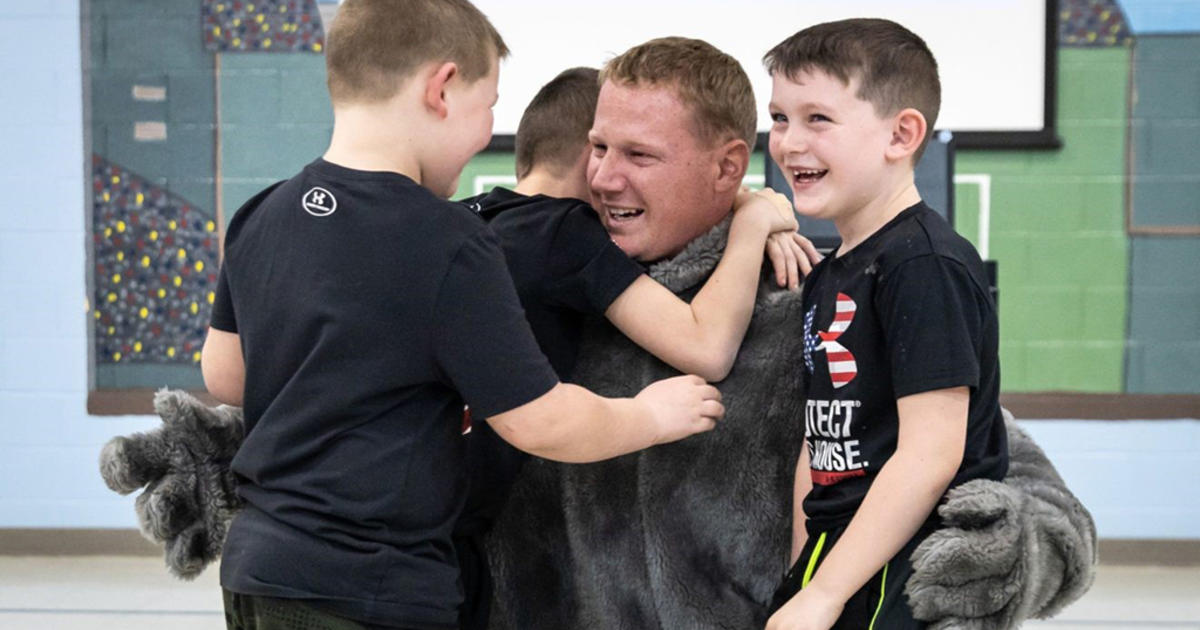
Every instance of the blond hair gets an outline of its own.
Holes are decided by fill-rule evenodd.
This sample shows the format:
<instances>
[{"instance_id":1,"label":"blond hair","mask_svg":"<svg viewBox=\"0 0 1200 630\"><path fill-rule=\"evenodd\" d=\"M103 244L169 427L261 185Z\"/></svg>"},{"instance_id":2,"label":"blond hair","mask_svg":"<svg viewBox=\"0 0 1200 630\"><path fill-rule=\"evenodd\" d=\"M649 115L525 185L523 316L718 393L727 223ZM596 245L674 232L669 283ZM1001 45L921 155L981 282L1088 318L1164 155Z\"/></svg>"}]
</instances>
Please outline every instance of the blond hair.
<instances>
[{"instance_id":1,"label":"blond hair","mask_svg":"<svg viewBox=\"0 0 1200 630\"><path fill-rule=\"evenodd\" d=\"M483 14L467 0L345 0L339 7L326 39L327 84L333 102L374 102L390 98L419 66L428 62L455 62L462 77L472 82L488 75L497 59L507 56L508 48L497 31Z\"/></svg>"},{"instance_id":2,"label":"blond hair","mask_svg":"<svg viewBox=\"0 0 1200 630\"><path fill-rule=\"evenodd\" d=\"M753 149L757 134L756 104L748 76L735 59L702 40L677 37L666 37L652 40L632 48L609 61L601 71L600 80L631 85L662 86L674 89L679 99L692 111L699 139L711 146L732 139L742 139Z\"/></svg>"}]
</instances>

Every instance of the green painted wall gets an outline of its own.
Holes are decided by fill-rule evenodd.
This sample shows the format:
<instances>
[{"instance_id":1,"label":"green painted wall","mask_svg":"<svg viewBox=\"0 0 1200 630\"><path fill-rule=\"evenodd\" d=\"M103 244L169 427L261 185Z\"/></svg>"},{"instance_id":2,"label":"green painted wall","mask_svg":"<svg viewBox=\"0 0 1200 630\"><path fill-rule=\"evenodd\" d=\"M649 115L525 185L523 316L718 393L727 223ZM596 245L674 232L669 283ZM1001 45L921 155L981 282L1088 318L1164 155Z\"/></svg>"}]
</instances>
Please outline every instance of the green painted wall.
<instances>
[{"instance_id":1,"label":"green painted wall","mask_svg":"<svg viewBox=\"0 0 1200 630\"><path fill-rule=\"evenodd\" d=\"M991 175L990 257L998 261L1001 338L1002 385L1005 391L1048 391L1118 392L1122 391L1128 303L1129 243L1124 229L1125 157L1130 50L1125 48L1059 49L1058 129L1064 145L1059 151L959 151L956 164L957 174L981 173ZM974 240L978 224L978 187L959 184L955 189L959 230Z\"/></svg>"}]
</instances>

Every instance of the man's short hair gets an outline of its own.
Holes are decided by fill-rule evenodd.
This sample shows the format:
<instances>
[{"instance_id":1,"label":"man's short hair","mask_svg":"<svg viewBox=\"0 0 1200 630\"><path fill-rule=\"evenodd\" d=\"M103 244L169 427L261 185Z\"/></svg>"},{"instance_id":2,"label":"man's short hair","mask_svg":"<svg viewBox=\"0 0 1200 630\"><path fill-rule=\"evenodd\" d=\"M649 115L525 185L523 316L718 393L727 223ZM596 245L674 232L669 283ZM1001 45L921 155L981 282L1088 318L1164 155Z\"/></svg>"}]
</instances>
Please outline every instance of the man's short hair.
<instances>
[{"instance_id":1,"label":"man's short hair","mask_svg":"<svg viewBox=\"0 0 1200 630\"><path fill-rule=\"evenodd\" d=\"M890 116L905 108L913 108L921 112L927 123L926 135L914 156L914 163L919 160L932 133L940 108L941 91L936 60L924 41L906 28L890 20L871 18L860 18L823 23L801 30L774 47L764 56L764 64L770 74L782 73L793 80L802 72L819 70L837 78L847 85L857 76L860 82L856 97L872 104L879 116Z\"/></svg>"},{"instance_id":2,"label":"man's short hair","mask_svg":"<svg viewBox=\"0 0 1200 630\"><path fill-rule=\"evenodd\" d=\"M577 67L563 71L540 89L523 113L515 138L516 167L518 179L524 178L535 167L547 168L556 176L566 176L588 142L588 135L593 122L599 90L598 70L594 68Z\"/></svg>"},{"instance_id":3,"label":"man's short hair","mask_svg":"<svg viewBox=\"0 0 1200 630\"><path fill-rule=\"evenodd\" d=\"M486 76L497 59L507 56L508 48L497 31L483 14L467 0L345 0L340 6L327 34L326 49L327 83L333 102L377 102L394 96L405 80L421 65L432 61L457 63L463 79L472 82Z\"/></svg>"},{"instance_id":4,"label":"man's short hair","mask_svg":"<svg viewBox=\"0 0 1200 630\"><path fill-rule=\"evenodd\" d=\"M711 146L732 139L742 139L753 149L757 134L756 104L749 78L737 60L702 40L677 37L666 37L652 40L630 49L609 61L601 71L600 80L630 85L661 86L673 88L682 102L692 110L699 139Z\"/></svg>"}]
</instances>

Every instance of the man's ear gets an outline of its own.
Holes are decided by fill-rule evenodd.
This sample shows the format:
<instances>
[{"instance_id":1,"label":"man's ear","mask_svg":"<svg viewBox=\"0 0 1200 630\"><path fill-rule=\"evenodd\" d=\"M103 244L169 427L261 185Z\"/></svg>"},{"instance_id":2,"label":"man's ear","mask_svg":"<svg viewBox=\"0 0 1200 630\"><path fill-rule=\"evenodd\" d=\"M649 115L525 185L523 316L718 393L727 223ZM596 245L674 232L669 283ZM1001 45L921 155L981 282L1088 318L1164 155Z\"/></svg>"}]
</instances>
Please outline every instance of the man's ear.
<instances>
[{"instance_id":1,"label":"man's ear","mask_svg":"<svg viewBox=\"0 0 1200 630\"><path fill-rule=\"evenodd\" d=\"M905 108L894 116L892 130L892 137L885 154L886 159L897 161L912 156L921 145L926 135L927 125L925 118L919 111L913 108Z\"/></svg>"},{"instance_id":2,"label":"man's ear","mask_svg":"<svg viewBox=\"0 0 1200 630\"><path fill-rule=\"evenodd\" d=\"M457 64L449 61L433 67L426 76L423 99L425 107L431 111L439 118L445 118L448 114L448 109L446 101L446 86L449 81L458 76Z\"/></svg>"},{"instance_id":3,"label":"man's ear","mask_svg":"<svg viewBox=\"0 0 1200 630\"><path fill-rule=\"evenodd\" d=\"M740 139L735 139L727 142L717 148L716 153L718 171L716 182L716 191L721 192L739 189L749 165L750 153L749 147L745 141Z\"/></svg>"}]
</instances>

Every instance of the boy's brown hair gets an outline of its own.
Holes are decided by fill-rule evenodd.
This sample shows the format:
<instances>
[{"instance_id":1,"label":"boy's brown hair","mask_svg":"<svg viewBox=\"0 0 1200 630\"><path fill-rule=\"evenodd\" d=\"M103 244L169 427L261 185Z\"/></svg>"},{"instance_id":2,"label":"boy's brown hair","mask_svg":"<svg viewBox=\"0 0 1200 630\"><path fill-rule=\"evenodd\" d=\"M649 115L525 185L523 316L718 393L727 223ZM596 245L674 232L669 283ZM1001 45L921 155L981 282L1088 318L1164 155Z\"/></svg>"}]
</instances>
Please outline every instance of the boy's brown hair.
<instances>
[{"instance_id":1,"label":"boy's brown hair","mask_svg":"<svg viewBox=\"0 0 1200 630\"><path fill-rule=\"evenodd\" d=\"M889 116L910 107L920 111L927 123L927 132L913 159L914 164L919 160L932 133L940 108L941 90L936 61L924 41L906 28L890 20L870 18L860 18L823 23L801 30L774 47L763 58L769 74L782 73L793 80L802 72L819 70L837 78L847 85L856 77L861 81L856 97L872 104L879 116Z\"/></svg>"},{"instance_id":2,"label":"boy's brown hair","mask_svg":"<svg viewBox=\"0 0 1200 630\"><path fill-rule=\"evenodd\" d=\"M743 139L752 150L757 136L756 106L751 84L745 72L735 59L702 40L677 37L666 37L652 40L630 49L609 61L601 71L600 80L624 84L674 88L679 99L692 110L699 139L711 146L732 139Z\"/></svg>"},{"instance_id":3,"label":"boy's brown hair","mask_svg":"<svg viewBox=\"0 0 1200 630\"><path fill-rule=\"evenodd\" d=\"M497 31L483 14L467 0L346 0L340 5L326 38L327 83L333 103L375 102L391 98L399 89L403 81L422 64L433 61L457 63L462 77L468 81L475 81L487 75L496 61L507 56L508 48Z\"/></svg>"},{"instance_id":4,"label":"boy's brown hair","mask_svg":"<svg viewBox=\"0 0 1200 630\"><path fill-rule=\"evenodd\" d=\"M522 180L536 166L548 168L554 176L565 177L588 142L588 134L593 122L599 91L598 69L577 67L563 71L540 89L525 110L519 123L515 139L517 177Z\"/></svg>"}]
</instances>

